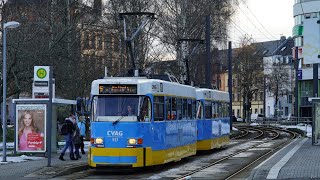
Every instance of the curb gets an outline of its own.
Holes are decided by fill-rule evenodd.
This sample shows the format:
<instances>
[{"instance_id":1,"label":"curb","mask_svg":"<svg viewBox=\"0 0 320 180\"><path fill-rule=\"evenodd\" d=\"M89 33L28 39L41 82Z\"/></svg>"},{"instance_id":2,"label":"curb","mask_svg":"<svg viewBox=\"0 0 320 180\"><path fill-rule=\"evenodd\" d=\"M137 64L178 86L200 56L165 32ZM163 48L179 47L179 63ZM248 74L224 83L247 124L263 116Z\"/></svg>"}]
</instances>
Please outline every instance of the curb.
<instances>
[{"instance_id":1,"label":"curb","mask_svg":"<svg viewBox=\"0 0 320 180\"><path fill-rule=\"evenodd\" d=\"M71 165L71 167L67 168L63 168L65 169L61 171L56 173L53 177L53 178L56 177L68 175L76 172L81 171L87 170L89 169L89 165L86 163L81 163L83 164L73 165L75 166Z\"/></svg>"},{"instance_id":2,"label":"curb","mask_svg":"<svg viewBox=\"0 0 320 180\"><path fill-rule=\"evenodd\" d=\"M83 163L65 165L61 166L45 167L44 167L38 171L27 175L23 177L32 178L41 178L46 179L53 178L61 176L69 175L76 172L83 171L89 169L87 162L81 162Z\"/></svg>"}]
</instances>

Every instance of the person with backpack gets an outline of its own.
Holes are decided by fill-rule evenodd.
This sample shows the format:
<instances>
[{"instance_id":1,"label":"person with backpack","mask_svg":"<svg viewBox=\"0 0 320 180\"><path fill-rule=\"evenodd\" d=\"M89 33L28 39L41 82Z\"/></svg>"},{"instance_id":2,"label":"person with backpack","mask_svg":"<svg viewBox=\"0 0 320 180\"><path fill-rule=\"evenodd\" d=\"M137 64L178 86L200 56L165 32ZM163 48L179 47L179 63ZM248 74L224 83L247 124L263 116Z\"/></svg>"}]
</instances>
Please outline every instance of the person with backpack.
<instances>
[{"instance_id":1,"label":"person with backpack","mask_svg":"<svg viewBox=\"0 0 320 180\"><path fill-rule=\"evenodd\" d=\"M77 160L74 156L73 148L73 144L72 139L73 141L73 135L75 131L75 116L72 114L70 114L69 118L66 118L64 123L63 124L61 128L61 134L64 135L65 141L65 145L59 157L60 160L65 161L65 160L63 157L67 149L69 148L70 155L70 159L73 160Z\"/></svg>"}]
</instances>

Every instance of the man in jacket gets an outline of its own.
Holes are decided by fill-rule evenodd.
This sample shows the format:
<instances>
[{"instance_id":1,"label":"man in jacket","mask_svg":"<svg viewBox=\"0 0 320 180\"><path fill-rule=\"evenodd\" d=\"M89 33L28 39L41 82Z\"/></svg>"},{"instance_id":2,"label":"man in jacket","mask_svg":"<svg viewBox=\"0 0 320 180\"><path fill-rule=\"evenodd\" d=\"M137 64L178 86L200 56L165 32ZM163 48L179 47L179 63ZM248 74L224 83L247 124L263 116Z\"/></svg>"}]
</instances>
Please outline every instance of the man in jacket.
<instances>
[{"instance_id":1,"label":"man in jacket","mask_svg":"<svg viewBox=\"0 0 320 180\"><path fill-rule=\"evenodd\" d=\"M69 118L67 118L66 117L65 122L67 125L68 133L66 134L64 138L65 138L65 145L62 151L60 156L59 157L60 160L65 161L65 159L63 157L67 149L69 148L70 155L70 159L72 160L76 160L75 156L74 158L73 148L72 137L73 139L73 134L75 130L75 116L72 114L70 114Z\"/></svg>"}]
</instances>

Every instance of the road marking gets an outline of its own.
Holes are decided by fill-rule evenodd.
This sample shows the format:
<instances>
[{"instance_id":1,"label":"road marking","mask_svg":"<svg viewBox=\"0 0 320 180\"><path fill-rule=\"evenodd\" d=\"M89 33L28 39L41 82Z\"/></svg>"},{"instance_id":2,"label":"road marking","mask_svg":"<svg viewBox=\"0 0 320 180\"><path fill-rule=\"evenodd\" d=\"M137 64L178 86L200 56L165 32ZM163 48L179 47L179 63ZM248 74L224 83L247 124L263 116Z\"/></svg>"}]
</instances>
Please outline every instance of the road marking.
<instances>
[{"instance_id":1,"label":"road marking","mask_svg":"<svg viewBox=\"0 0 320 180\"><path fill-rule=\"evenodd\" d=\"M261 163L256 167L253 169L257 169L264 165L264 164L275 156L279 153L282 152L280 151L282 150L278 151L271 156ZM286 148L296 141L300 139L295 139L295 140L288 144L284 147L281 149L285 149Z\"/></svg>"},{"instance_id":2,"label":"road marking","mask_svg":"<svg viewBox=\"0 0 320 180\"><path fill-rule=\"evenodd\" d=\"M309 138L304 138L303 140L292 149L278 162L271 168L266 179L277 179L279 173L281 169L289 160L294 154L308 139Z\"/></svg>"}]
</instances>

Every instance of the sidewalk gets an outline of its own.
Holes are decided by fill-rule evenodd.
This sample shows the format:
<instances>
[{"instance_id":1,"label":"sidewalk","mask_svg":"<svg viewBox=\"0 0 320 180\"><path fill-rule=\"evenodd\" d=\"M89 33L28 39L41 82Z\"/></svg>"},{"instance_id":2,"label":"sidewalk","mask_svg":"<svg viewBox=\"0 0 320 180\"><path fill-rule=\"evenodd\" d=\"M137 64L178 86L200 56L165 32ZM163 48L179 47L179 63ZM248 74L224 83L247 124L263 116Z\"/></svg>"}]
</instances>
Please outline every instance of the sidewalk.
<instances>
[{"instance_id":1,"label":"sidewalk","mask_svg":"<svg viewBox=\"0 0 320 180\"><path fill-rule=\"evenodd\" d=\"M255 168L248 179L255 179L253 180L262 179L320 179L320 146L313 146L311 138L301 138L296 140L266 160Z\"/></svg>"},{"instance_id":2,"label":"sidewalk","mask_svg":"<svg viewBox=\"0 0 320 180\"><path fill-rule=\"evenodd\" d=\"M59 154L53 152L51 160L51 167L47 167L48 163L48 158L43 158L36 160L31 160L23 162L16 163L0 164L0 179L46 179L53 178L57 176L69 174L78 171L84 170L88 168L87 164L87 154L83 155L81 159L77 160L71 160L68 158L70 153L66 153L65 157L66 161L62 161L58 159Z\"/></svg>"}]
</instances>

